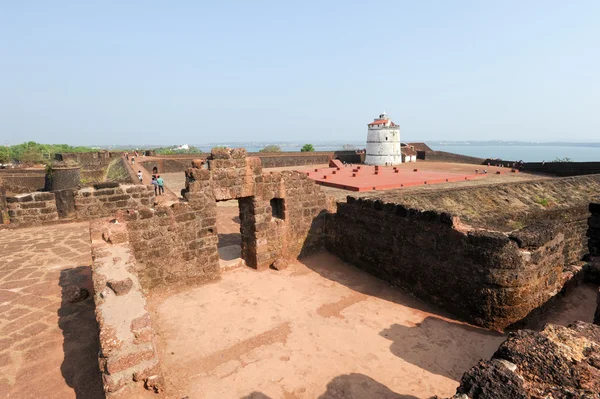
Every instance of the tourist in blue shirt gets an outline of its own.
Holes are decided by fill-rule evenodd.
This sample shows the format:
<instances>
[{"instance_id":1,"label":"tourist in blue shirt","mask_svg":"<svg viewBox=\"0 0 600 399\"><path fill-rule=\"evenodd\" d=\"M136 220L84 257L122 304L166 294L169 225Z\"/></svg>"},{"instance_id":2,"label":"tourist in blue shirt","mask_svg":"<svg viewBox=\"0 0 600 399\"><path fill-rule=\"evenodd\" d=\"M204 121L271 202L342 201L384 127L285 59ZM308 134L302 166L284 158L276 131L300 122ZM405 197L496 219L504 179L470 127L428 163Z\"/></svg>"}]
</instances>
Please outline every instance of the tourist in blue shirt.
<instances>
[{"instance_id":1,"label":"tourist in blue shirt","mask_svg":"<svg viewBox=\"0 0 600 399\"><path fill-rule=\"evenodd\" d=\"M156 180L158 185L159 196L164 194L164 182L163 178L160 177L160 175L158 175Z\"/></svg>"}]
</instances>

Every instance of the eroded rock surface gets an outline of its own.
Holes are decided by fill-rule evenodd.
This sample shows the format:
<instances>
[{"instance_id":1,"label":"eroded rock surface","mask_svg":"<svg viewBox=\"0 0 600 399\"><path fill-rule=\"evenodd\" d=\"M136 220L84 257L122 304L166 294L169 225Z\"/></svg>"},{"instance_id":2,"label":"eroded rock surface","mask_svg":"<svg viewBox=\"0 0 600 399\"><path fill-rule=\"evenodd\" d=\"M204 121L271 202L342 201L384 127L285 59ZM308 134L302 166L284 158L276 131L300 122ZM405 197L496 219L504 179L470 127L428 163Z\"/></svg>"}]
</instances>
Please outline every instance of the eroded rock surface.
<instances>
[{"instance_id":1,"label":"eroded rock surface","mask_svg":"<svg viewBox=\"0 0 600 399\"><path fill-rule=\"evenodd\" d=\"M460 385L453 399L483 399L584 398L595 399L600 398L600 326L582 322L577 322L566 327L555 325L548 325L540 332L521 330L511 334L507 340L501 344L491 360L481 361L463 375Z\"/></svg>"}]
</instances>

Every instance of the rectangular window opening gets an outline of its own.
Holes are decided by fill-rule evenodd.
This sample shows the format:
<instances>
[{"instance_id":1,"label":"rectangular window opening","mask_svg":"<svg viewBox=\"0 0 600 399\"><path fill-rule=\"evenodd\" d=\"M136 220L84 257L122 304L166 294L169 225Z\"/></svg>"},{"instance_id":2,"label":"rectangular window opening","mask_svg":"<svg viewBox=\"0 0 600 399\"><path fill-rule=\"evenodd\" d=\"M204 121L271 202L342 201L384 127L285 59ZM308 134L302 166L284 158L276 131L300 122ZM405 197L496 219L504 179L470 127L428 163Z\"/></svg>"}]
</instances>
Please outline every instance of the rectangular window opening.
<instances>
[{"instance_id":1,"label":"rectangular window opening","mask_svg":"<svg viewBox=\"0 0 600 399\"><path fill-rule=\"evenodd\" d=\"M274 198L270 200L270 204L272 211L272 216L273 218L284 219L284 199L280 198Z\"/></svg>"}]
</instances>

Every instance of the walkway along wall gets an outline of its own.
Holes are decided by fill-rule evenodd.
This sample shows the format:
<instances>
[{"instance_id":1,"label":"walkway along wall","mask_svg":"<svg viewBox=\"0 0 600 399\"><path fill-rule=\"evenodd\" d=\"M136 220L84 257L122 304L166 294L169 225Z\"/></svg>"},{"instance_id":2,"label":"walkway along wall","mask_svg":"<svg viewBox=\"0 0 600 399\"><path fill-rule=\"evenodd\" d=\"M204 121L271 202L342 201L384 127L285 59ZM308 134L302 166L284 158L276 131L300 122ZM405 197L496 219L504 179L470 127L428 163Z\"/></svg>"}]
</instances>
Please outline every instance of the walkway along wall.
<instances>
[{"instance_id":1,"label":"walkway along wall","mask_svg":"<svg viewBox=\"0 0 600 399\"><path fill-rule=\"evenodd\" d=\"M93 261L92 272L96 318L100 329L100 337L99 365L107 398L136 396L125 391L129 388L134 387L137 383L157 392L162 390L164 384L154 341L155 334L146 305L146 300L136 270L136 261L128 245L127 229L124 225L112 223L108 220L98 220L91 223L91 234Z\"/></svg>"},{"instance_id":2,"label":"walkway along wall","mask_svg":"<svg viewBox=\"0 0 600 399\"><path fill-rule=\"evenodd\" d=\"M337 213L330 216L327 225L327 248L339 257L380 278L405 289L475 324L494 329L502 329L524 318L533 310L541 306L560 291L568 281L578 276L583 264L582 259L587 252L587 206L578 202L552 210L539 210L536 217L532 211L516 222L524 224L520 228L510 231L494 231L494 223L476 228L466 224L458 215L438 209L425 210L408 206L403 199L387 200L348 197L347 203L339 203ZM477 208L477 187L457 192L420 193L422 204L435 201L427 195L438 195L440 200L452 204L453 196L467 195ZM562 182L565 188L589 192L591 183L600 184L597 178L572 178ZM544 193L551 189L538 181L525 187L528 194ZM514 185L497 185L496 192L507 191L509 196L516 196L520 189ZM488 217L499 221L507 216L498 211Z\"/></svg>"}]
</instances>

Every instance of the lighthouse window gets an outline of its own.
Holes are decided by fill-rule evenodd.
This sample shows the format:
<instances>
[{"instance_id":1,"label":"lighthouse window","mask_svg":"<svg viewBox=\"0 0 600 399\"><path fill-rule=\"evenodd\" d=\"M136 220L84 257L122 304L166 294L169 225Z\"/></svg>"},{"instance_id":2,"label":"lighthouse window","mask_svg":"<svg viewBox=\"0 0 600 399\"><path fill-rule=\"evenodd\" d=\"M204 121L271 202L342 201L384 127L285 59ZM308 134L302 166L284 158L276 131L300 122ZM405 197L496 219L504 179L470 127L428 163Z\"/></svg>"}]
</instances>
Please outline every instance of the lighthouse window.
<instances>
[{"instance_id":1,"label":"lighthouse window","mask_svg":"<svg viewBox=\"0 0 600 399\"><path fill-rule=\"evenodd\" d=\"M388 139L388 137L386 137L386 142Z\"/></svg>"}]
</instances>

